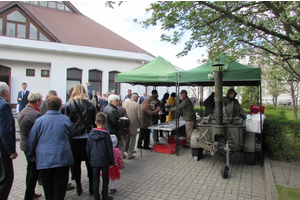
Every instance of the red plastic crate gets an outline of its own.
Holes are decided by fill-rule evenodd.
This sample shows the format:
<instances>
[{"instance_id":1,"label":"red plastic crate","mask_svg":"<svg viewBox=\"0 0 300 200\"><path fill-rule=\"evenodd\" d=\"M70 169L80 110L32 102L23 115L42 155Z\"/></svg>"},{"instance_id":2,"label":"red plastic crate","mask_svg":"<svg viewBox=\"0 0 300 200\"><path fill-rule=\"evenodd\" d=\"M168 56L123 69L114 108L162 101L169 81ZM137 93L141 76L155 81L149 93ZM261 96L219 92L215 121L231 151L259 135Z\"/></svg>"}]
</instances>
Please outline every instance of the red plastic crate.
<instances>
[{"instance_id":1,"label":"red plastic crate","mask_svg":"<svg viewBox=\"0 0 300 200\"><path fill-rule=\"evenodd\" d=\"M258 114L256 113L260 112L260 106L258 105L251 105L250 108L250 114ZM264 114L265 107L263 105L262 108L262 114Z\"/></svg>"},{"instance_id":2,"label":"red plastic crate","mask_svg":"<svg viewBox=\"0 0 300 200\"><path fill-rule=\"evenodd\" d=\"M185 137L181 138L180 136L179 139L179 145L181 146L185 146L186 145L186 141Z\"/></svg>"},{"instance_id":3,"label":"red plastic crate","mask_svg":"<svg viewBox=\"0 0 300 200\"><path fill-rule=\"evenodd\" d=\"M171 136L169 137L168 138L168 143L171 144L176 144L176 141L175 136ZM186 141L185 137L179 137L179 145L182 146L186 145Z\"/></svg>"},{"instance_id":4,"label":"red plastic crate","mask_svg":"<svg viewBox=\"0 0 300 200\"><path fill-rule=\"evenodd\" d=\"M169 148L167 144L161 144L157 143L159 144L154 144L153 149L154 153L155 152L161 153L172 154L176 152L176 144L169 144L170 148Z\"/></svg>"},{"instance_id":5,"label":"red plastic crate","mask_svg":"<svg viewBox=\"0 0 300 200\"><path fill-rule=\"evenodd\" d=\"M170 144L175 144L176 143L175 140L175 136L171 136L167 138L169 139L166 141Z\"/></svg>"}]
</instances>

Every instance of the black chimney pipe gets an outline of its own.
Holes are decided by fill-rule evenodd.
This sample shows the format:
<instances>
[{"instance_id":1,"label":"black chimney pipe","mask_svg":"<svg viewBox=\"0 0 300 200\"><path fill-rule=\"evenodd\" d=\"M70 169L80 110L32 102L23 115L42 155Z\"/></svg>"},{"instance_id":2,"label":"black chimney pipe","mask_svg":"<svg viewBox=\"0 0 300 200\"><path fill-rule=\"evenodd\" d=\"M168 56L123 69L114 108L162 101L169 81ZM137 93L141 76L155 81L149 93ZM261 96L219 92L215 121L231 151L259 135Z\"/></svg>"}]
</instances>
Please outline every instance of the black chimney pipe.
<instances>
[{"instance_id":1,"label":"black chimney pipe","mask_svg":"<svg viewBox=\"0 0 300 200\"><path fill-rule=\"evenodd\" d=\"M217 69L214 74L215 74L214 78L215 90L215 109L216 121L216 125L223 125L223 93L222 89L223 83L223 75L222 66L225 65L221 63L217 63L213 65L211 65Z\"/></svg>"}]
</instances>

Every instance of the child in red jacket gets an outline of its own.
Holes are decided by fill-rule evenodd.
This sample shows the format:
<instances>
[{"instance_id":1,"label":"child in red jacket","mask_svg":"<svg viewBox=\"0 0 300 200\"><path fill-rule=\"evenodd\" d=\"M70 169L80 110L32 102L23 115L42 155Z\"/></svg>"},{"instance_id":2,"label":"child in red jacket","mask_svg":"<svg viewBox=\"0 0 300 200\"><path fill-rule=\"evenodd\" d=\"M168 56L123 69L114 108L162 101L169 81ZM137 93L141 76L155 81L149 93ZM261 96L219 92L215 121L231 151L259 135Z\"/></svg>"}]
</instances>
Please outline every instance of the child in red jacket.
<instances>
[{"instance_id":1,"label":"child in red jacket","mask_svg":"<svg viewBox=\"0 0 300 200\"><path fill-rule=\"evenodd\" d=\"M110 193L113 194L117 192L117 190L115 187L115 180L118 179L119 181L121 174L121 170L123 167L123 159L121 151L117 148L118 139L117 138L115 135L110 135L112 141L114 154L114 161L115 165L113 167L109 168L109 177L111 181Z\"/></svg>"}]
</instances>

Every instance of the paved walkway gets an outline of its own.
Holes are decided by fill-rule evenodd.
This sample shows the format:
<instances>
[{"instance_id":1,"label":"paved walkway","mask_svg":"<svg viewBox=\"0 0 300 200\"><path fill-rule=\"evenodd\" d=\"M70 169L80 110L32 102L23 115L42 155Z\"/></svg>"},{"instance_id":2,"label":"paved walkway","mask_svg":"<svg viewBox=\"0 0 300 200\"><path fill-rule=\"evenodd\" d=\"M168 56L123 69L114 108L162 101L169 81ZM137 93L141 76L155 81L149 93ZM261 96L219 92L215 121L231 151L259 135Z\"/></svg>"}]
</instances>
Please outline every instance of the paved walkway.
<instances>
[{"instance_id":1,"label":"paved walkway","mask_svg":"<svg viewBox=\"0 0 300 200\"><path fill-rule=\"evenodd\" d=\"M287 163L283 162L275 161L271 161L271 165L276 185L280 185L286 187L296 188L300 189L300 165L298 164Z\"/></svg>"},{"instance_id":2,"label":"paved walkway","mask_svg":"<svg viewBox=\"0 0 300 200\"><path fill-rule=\"evenodd\" d=\"M252 199L258 199L277 200L278 196L276 188L276 185L281 185L285 187L291 187L300 189L300 165L269 160L266 155L264 165L262 168L258 159L253 166L244 164L243 154L241 153L231 157L229 178L223 180L220 174L221 167L225 164L225 157L221 156L215 157L215 164L213 167L213 158L207 152L199 162L193 161L191 154L190 149L184 149L180 147L180 156L152 152L144 150L141 158L140 150L137 149L136 158L131 160L125 159L125 167L122 171L121 180L117 181L117 186L118 192L113 195L115 199L125 200L136 199L140 200L145 199L153 199L157 200L164 199L211 199L222 200L237 199L241 200ZM26 160L24 154L19 148L20 145L18 140L17 145L19 156L14 162L15 177L9 200L23 199L25 190ZM88 194L88 180L84 163L82 163L82 174L83 194L79 197L75 190L67 191L65 199L71 200L82 199L92 200L94 198ZM45 200L42 186L36 185L36 193L43 194L40 200ZM18 131L18 125L16 122L16 127ZM17 132L17 139L19 137ZM76 182L70 181L74 184Z\"/></svg>"},{"instance_id":3,"label":"paved walkway","mask_svg":"<svg viewBox=\"0 0 300 200\"><path fill-rule=\"evenodd\" d=\"M192 159L190 149L182 149L180 146L180 156L151 152L143 149L143 155L141 158L139 149L136 154L136 158L131 160L125 159L125 167L122 171L121 180L117 181L116 187L119 191L113 195L115 199L125 200L136 199L140 200L145 199L154 199L158 200L163 199L207 199L218 200L222 199L226 200L237 199L241 200L248 199L266 199L266 194L264 184L263 166L262 168L257 160L255 165L251 166L243 163L243 154L239 154L232 158L230 165L230 173L228 179L223 179L220 175L221 168L225 163L225 157L221 156L216 157L214 167L213 164L213 159L209 154L205 154L201 160L197 162ZM9 198L10 200L23 199L25 187L26 161L25 157L22 151L18 149L19 157L14 162L15 177L12 189ZM88 181L84 164L82 164L82 172L83 193L79 198L75 190L67 191L65 199L93 199L88 192ZM44 196L43 190L41 186L36 186L36 193L42 193L43 195L40 199L43 200ZM17 145L19 148L19 141Z\"/></svg>"}]
</instances>

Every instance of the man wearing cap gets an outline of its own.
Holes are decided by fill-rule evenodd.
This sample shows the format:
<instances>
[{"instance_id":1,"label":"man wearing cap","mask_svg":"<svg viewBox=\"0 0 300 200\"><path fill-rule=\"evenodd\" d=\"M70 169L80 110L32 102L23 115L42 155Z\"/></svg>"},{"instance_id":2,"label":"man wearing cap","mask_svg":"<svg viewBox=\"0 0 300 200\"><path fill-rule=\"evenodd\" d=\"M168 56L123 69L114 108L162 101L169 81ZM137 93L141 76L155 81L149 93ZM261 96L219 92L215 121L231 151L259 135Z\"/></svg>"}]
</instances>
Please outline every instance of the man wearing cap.
<instances>
[{"instance_id":1,"label":"man wearing cap","mask_svg":"<svg viewBox=\"0 0 300 200\"><path fill-rule=\"evenodd\" d=\"M192 102L187 95L187 91L186 90L182 90L181 93L181 98L183 99L182 103L179 104L178 108L179 110L183 109L183 119L185 120L186 138L186 145L182 147L186 148L189 148L190 146L190 137L193 130L194 124L196 119L196 115L194 109L193 103ZM169 109L172 110L176 110L176 107L173 107Z\"/></svg>"}]
</instances>

